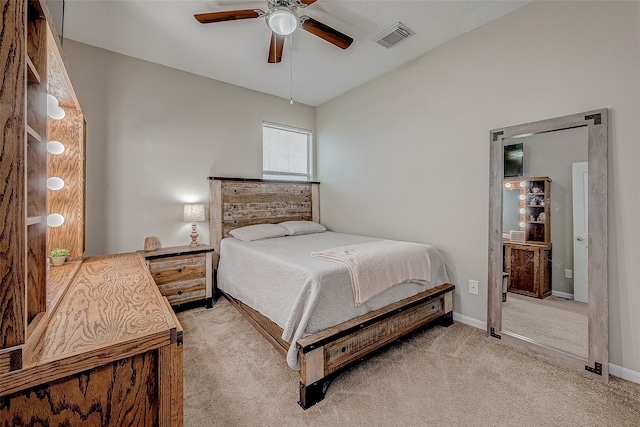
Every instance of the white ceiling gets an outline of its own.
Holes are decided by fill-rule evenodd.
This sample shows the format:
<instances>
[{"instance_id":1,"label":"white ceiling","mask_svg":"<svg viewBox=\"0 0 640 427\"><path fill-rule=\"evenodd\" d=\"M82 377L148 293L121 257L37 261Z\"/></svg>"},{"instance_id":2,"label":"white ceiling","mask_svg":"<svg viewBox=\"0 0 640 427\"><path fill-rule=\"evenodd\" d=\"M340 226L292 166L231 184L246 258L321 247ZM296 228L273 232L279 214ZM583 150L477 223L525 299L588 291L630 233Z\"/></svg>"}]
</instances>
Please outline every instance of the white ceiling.
<instances>
[{"instance_id":1,"label":"white ceiling","mask_svg":"<svg viewBox=\"0 0 640 427\"><path fill-rule=\"evenodd\" d=\"M258 91L289 99L292 85L293 101L316 106L393 69L444 43L526 4L531 0L520 1L338 0L319 0L301 12L354 38L353 44L344 51L304 30L298 30L286 41L282 62L278 64L267 64L270 31L262 18L207 24L199 24L192 15L199 13L240 9L267 9L267 1L223 0L196 1L185 0L65 0L64 36L83 43ZM388 50L371 39L399 21L417 34Z\"/></svg>"}]
</instances>

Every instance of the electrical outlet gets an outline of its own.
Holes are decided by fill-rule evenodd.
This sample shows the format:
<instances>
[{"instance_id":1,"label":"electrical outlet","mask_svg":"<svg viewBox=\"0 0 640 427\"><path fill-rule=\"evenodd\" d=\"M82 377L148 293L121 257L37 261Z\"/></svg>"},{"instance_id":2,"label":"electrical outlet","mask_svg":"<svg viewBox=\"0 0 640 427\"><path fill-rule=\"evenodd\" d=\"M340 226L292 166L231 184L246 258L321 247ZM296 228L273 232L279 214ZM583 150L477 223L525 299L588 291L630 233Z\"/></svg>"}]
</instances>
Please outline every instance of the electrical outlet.
<instances>
[{"instance_id":1,"label":"electrical outlet","mask_svg":"<svg viewBox=\"0 0 640 427\"><path fill-rule=\"evenodd\" d=\"M475 280L469 280L469 293L473 294L478 295L478 292L479 282Z\"/></svg>"},{"instance_id":2,"label":"electrical outlet","mask_svg":"<svg viewBox=\"0 0 640 427\"><path fill-rule=\"evenodd\" d=\"M572 270L568 269L565 269L565 278L571 279L572 277Z\"/></svg>"}]
</instances>

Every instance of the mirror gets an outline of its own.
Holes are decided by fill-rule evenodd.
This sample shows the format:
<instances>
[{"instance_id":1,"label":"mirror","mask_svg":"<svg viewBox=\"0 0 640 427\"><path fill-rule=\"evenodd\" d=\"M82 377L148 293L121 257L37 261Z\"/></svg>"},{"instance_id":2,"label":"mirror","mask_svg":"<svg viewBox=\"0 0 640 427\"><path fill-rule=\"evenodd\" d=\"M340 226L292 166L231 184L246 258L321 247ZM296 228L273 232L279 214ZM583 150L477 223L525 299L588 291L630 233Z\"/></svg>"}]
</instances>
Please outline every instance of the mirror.
<instances>
[{"instance_id":1,"label":"mirror","mask_svg":"<svg viewBox=\"0 0 640 427\"><path fill-rule=\"evenodd\" d=\"M491 156L490 211L488 335L557 363L575 368L601 378L608 379L606 210L607 114L606 109L495 130L491 132ZM514 166L513 153L518 153L520 164Z\"/></svg>"},{"instance_id":2,"label":"mirror","mask_svg":"<svg viewBox=\"0 0 640 427\"><path fill-rule=\"evenodd\" d=\"M521 201L519 197L521 194L521 187L518 185L512 185L510 181L505 181L502 198L503 204L503 230L504 238L513 230L521 230L520 221L521 223Z\"/></svg>"}]
</instances>

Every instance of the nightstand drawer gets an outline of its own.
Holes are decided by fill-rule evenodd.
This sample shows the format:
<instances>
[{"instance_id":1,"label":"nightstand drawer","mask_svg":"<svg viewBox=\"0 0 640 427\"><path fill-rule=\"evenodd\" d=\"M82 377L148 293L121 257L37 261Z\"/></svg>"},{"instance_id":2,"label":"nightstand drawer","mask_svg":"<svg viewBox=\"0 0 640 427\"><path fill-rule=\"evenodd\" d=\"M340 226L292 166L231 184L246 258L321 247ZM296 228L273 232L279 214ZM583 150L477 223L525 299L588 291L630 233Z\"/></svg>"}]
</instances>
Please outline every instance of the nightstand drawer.
<instances>
[{"instance_id":1,"label":"nightstand drawer","mask_svg":"<svg viewBox=\"0 0 640 427\"><path fill-rule=\"evenodd\" d=\"M141 252L145 258L151 275L157 285L160 292L175 309L182 308L187 308L191 305L186 303L202 302L206 304L207 308L211 308L213 301L213 258L215 254L213 248L203 245L199 245L195 247L187 246L180 246L164 248L153 251Z\"/></svg>"},{"instance_id":2,"label":"nightstand drawer","mask_svg":"<svg viewBox=\"0 0 640 427\"><path fill-rule=\"evenodd\" d=\"M175 305L202 299L206 297L206 278L200 278L159 285L158 287L162 295L165 296L171 305Z\"/></svg>"},{"instance_id":3,"label":"nightstand drawer","mask_svg":"<svg viewBox=\"0 0 640 427\"><path fill-rule=\"evenodd\" d=\"M149 260L149 269L155 281L159 286L169 283L179 281L184 281L192 279L202 279L206 278L206 254L195 254L193 255L185 255L153 259Z\"/></svg>"}]
</instances>

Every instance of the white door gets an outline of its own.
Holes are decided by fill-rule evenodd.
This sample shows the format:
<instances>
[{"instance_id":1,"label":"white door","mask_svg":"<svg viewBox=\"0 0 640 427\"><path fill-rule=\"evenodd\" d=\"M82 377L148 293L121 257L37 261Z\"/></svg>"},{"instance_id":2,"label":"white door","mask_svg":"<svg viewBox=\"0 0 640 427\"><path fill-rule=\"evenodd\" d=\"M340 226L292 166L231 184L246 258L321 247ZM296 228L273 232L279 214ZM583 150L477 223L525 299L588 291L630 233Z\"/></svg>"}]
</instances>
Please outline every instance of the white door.
<instances>
[{"instance_id":1,"label":"white door","mask_svg":"<svg viewBox=\"0 0 640 427\"><path fill-rule=\"evenodd\" d=\"M588 162L572 163L572 182L573 204L573 237L574 259L574 300L586 303L588 302Z\"/></svg>"}]
</instances>

